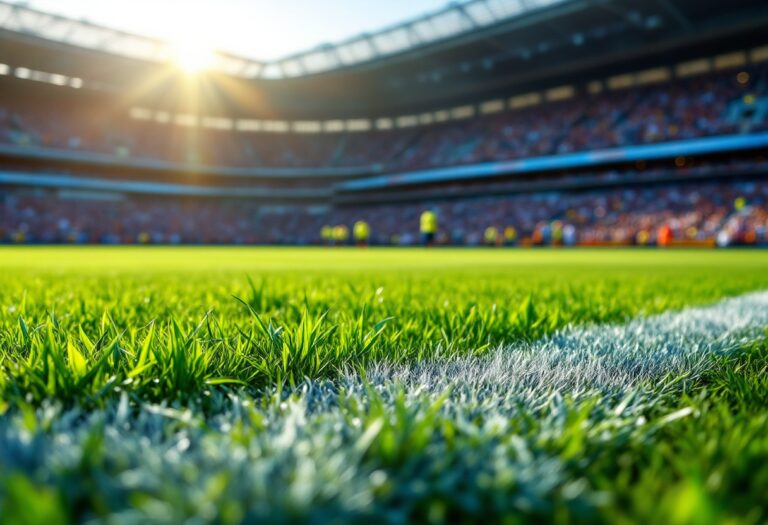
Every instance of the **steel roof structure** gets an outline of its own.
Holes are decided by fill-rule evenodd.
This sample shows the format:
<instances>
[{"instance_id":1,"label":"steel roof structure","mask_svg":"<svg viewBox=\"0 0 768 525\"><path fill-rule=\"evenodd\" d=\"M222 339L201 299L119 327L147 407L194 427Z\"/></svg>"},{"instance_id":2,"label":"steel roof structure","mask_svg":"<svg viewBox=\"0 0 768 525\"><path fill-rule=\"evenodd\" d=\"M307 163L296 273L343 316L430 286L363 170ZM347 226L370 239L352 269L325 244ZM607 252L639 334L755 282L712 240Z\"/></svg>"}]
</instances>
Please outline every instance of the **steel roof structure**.
<instances>
[{"instance_id":1,"label":"steel roof structure","mask_svg":"<svg viewBox=\"0 0 768 525\"><path fill-rule=\"evenodd\" d=\"M442 10L369 34L363 34L336 44L330 44L270 62L245 58L222 52L215 52L213 69L234 76L251 79L266 78L270 79L293 78L330 71L377 60L381 58L405 52L498 24L553 5L571 0L466 0L452 3ZM65 44L153 62L165 63L173 61L173 47L167 42L45 12L0 0L0 29L28 35Z\"/></svg>"}]
</instances>

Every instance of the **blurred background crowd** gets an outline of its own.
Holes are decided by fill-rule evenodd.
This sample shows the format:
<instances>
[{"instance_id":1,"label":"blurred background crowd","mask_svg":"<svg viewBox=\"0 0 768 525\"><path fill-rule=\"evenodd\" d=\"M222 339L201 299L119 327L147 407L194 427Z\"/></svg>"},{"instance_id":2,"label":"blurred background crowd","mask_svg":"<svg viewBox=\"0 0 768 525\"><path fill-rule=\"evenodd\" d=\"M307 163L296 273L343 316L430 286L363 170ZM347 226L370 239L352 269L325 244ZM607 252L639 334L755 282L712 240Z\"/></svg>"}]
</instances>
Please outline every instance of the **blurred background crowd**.
<instances>
[{"instance_id":1,"label":"blurred background crowd","mask_svg":"<svg viewBox=\"0 0 768 525\"><path fill-rule=\"evenodd\" d=\"M353 244L354 223L364 220L370 230L365 243L380 245L412 245L420 243L419 217L426 209L435 212L438 222L435 243L449 245L541 245L662 244L666 241L731 245L759 245L768 243L768 183L761 181L732 183L728 182L683 183L570 192L554 192L413 203L309 208L301 206L257 206L239 199L146 197L90 198L88 194L47 191L7 192L0 195L0 238L5 242L57 243L156 244ZM323 235L323 230L344 225L343 236Z\"/></svg>"},{"instance_id":2,"label":"blurred background crowd","mask_svg":"<svg viewBox=\"0 0 768 525\"><path fill-rule=\"evenodd\" d=\"M727 134L768 131L768 66L756 66L625 90L576 95L563 100L462 120L382 131L310 134L292 133L248 133L235 130L219 130L131 119L108 103L102 110L94 99L70 104L61 104L51 99L51 105L0 98L0 143L105 153L127 158L147 158L172 162L225 166L302 167L329 167L379 165L390 171L399 171L514 159Z\"/></svg>"},{"instance_id":3,"label":"blurred background crowd","mask_svg":"<svg viewBox=\"0 0 768 525\"><path fill-rule=\"evenodd\" d=\"M464 185L442 184L439 198L427 197L402 203L372 204L268 205L235 198L193 197L7 187L0 192L0 243L204 244L353 244L355 222L364 221L368 229L365 244L411 245L420 243L419 217L426 209L435 213L439 223L434 242L447 245L575 245L684 243L721 246L766 244L768 184L758 176L725 180L733 171L766 167L763 156L758 159L738 157L693 163L690 159L676 159L674 171L639 164L587 174L595 187L579 188L586 173L560 173L552 179L553 188L520 190L520 181L486 183L484 196L466 197ZM552 155L720 135L752 134L768 130L768 66L754 66L625 90L603 91L467 119L390 130L349 133L253 133L180 126L119 116L113 106L102 111L76 104L53 103L49 106L0 98L0 143L16 147L101 153L126 159L139 158L186 164L234 167L328 167L378 165L388 173ZM323 188L327 181L272 181L272 187ZM77 175L77 171L49 171L47 175ZM653 184L624 185L640 178ZM690 174L702 176L701 180L682 180Z\"/></svg>"}]
</instances>

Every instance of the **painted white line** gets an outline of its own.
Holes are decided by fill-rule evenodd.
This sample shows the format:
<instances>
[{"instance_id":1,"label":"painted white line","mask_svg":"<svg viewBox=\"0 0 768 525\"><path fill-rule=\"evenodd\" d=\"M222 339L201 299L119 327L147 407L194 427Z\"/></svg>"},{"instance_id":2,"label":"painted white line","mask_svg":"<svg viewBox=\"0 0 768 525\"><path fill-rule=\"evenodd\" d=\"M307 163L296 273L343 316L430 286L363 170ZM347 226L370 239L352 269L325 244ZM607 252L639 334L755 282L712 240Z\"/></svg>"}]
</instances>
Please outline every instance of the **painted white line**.
<instances>
[{"instance_id":1,"label":"painted white line","mask_svg":"<svg viewBox=\"0 0 768 525\"><path fill-rule=\"evenodd\" d=\"M710 360L711 354L728 352L763 335L768 324L768 292L759 292L724 300L710 306L692 308L645 318L637 318L624 325L573 327L532 343L521 343L502 347L483 357L463 357L443 361L393 367L385 365L372 366L366 377L373 385L383 385L393 382L403 385L408 390L441 392L450 387L466 395L514 395L524 401L535 401L542 395L556 391L575 394L597 390L623 391L660 378L668 374L697 374Z\"/></svg>"}]
</instances>

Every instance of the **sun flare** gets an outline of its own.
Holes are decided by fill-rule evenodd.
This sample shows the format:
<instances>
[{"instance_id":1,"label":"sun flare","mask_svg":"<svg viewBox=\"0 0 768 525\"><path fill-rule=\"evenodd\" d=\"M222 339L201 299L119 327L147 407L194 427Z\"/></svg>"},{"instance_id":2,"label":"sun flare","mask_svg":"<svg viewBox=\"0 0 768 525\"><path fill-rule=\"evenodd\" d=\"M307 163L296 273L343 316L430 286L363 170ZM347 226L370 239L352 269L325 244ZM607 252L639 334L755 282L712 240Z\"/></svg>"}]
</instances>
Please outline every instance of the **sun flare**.
<instances>
[{"instance_id":1,"label":"sun flare","mask_svg":"<svg viewBox=\"0 0 768 525\"><path fill-rule=\"evenodd\" d=\"M215 58L214 54L211 49L200 43L188 41L177 41L170 45L171 54L174 64L181 70L191 74L199 73L209 69L213 66Z\"/></svg>"}]
</instances>

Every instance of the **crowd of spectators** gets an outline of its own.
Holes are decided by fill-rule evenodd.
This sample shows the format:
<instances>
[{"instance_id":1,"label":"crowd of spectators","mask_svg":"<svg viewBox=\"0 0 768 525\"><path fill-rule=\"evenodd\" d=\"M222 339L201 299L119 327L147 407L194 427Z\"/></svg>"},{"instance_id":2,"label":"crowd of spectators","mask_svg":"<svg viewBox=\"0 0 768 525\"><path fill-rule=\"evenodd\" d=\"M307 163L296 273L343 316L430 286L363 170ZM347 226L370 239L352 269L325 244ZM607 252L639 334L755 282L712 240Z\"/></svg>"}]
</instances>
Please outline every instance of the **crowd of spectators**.
<instances>
[{"instance_id":1,"label":"crowd of spectators","mask_svg":"<svg viewBox=\"0 0 768 525\"><path fill-rule=\"evenodd\" d=\"M768 182L658 183L668 171L640 168L595 174L591 178L617 183L613 189L584 189L573 183L584 174L562 177L554 190L520 188L521 181L495 183L484 191L520 195L466 198L463 185L446 185L440 201L398 205L328 206L319 209L284 206L261 206L244 199L183 198L72 193L54 190L0 190L0 239L4 242L62 243L92 243L309 244L322 242L321 229L363 220L370 224L372 243L408 245L419 243L419 214L433 208L439 219L438 243L472 246L489 242L489 232L500 232L493 241L533 244L662 244L667 240L716 243L720 245L765 243L768 214ZM176 123L129 119L109 104L86 99L49 107L39 101L11 99L0 93L0 144L96 152L125 157L221 166L321 167L379 165L390 172L546 155L707 136L768 130L768 67L763 66L626 89L610 90L467 119L401 129L352 133L254 133L183 126ZM685 158L675 174L685 175L684 170L742 171L758 164L740 159L711 166L687 165ZM644 176L649 184L636 184Z\"/></svg>"},{"instance_id":2,"label":"crowd of spectators","mask_svg":"<svg viewBox=\"0 0 768 525\"><path fill-rule=\"evenodd\" d=\"M393 131L357 133L255 133L216 129L130 119L117 115L115 110L88 100L49 107L36 101L10 100L0 95L0 144L28 147L40 147L109 155L124 159L137 158L198 165L233 167L309 167L364 166L381 163L386 164L412 139L411 134Z\"/></svg>"},{"instance_id":3,"label":"crowd of spectators","mask_svg":"<svg viewBox=\"0 0 768 525\"><path fill-rule=\"evenodd\" d=\"M768 129L767 112L759 109L768 104L768 66L681 79L665 83L595 93L577 93L568 99L461 120L391 130L337 133L256 133L175 125L173 115L167 115L168 122L132 120L106 102L85 99L51 107L39 101L26 101L0 96L0 143L39 146L106 153L124 157L137 157L206 165L286 167L324 167L381 165L391 171L397 171L528 157Z\"/></svg>"},{"instance_id":4,"label":"crowd of spectators","mask_svg":"<svg viewBox=\"0 0 768 525\"><path fill-rule=\"evenodd\" d=\"M429 129L398 159L398 169L411 169L549 155L641 144L768 129L768 122L763 114L757 115L748 109L768 94L768 69L756 69L687 79L665 84L607 92L592 96L583 96L456 124L450 124Z\"/></svg>"},{"instance_id":5,"label":"crowd of spectators","mask_svg":"<svg viewBox=\"0 0 768 525\"><path fill-rule=\"evenodd\" d=\"M512 196L454 200L425 205L437 213L440 221L440 243L463 245L477 245L485 243L485 230L491 226L501 234L507 227L514 227L517 242L532 244L550 244L559 235L570 231L571 244L657 244L660 229L669 227L673 240L697 242L718 240L721 245L765 243L768 208L768 181L743 183L698 183L645 186L568 193L554 192ZM421 211L426 207L422 205L410 205L348 208L336 213L343 223L351 223L356 217L373 225L373 241L380 243L392 242L407 244L418 243L416 224Z\"/></svg>"},{"instance_id":6,"label":"crowd of spectators","mask_svg":"<svg viewBox=\"0 0 768 525\"><path fill-rule=\"evenodd\" d=\"M34 190L7 193L0 197L0 238L7 242L98 244L307 244L313 241L319 223L307 210L295 208L289 213L258 208L241 199L220 200L214 199L184 199L169 197L128 198L115 195L68 193Z\"/></svg>"},{"instance_id":7,"label":"crowd of spectators","mask_svg":"<svg viewBox=\"0 0 768 525\"><path fill-rule=\"evenodd\" d=\"M663 228L674 241L717 243L721 245L766 243L768 222L768 180L735 183L715 182L659 185L571 192L552 192L431 202L326 208L259 206L242 199L183 199L171 197L113 197L34 190L17 190L0 194L0 238L5 242L58 243L265 244L320 244L322 227L344 225L349 231L356 221L367 221L371 230L370 242L374 244L412 245L419 243L419 216L426 209L436 212L439 221L438 244L479 245L487 241L486 232L491 227L499 232L499 244L503 239L502 233L512 228L516 244L657 244Z\"/></svg>"}]
</instances>

